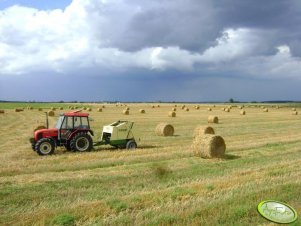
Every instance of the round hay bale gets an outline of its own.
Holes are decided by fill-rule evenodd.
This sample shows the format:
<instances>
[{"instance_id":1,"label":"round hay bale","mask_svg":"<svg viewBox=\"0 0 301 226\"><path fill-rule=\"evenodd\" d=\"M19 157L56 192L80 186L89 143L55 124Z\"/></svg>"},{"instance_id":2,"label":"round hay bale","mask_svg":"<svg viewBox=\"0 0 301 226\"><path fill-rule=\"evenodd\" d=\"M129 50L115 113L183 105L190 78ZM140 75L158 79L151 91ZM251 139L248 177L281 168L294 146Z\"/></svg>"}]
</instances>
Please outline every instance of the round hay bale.
<instances>
[{"instance_id":1,"label":"round hay bale","mask_svg":"<svg viewBox=\"0 0 301 226\"><path fill-rule=\"evenodd\" d=\"M102 108L105 108L107 106L103 105Z\"/></svg>"},{"instance_id":2,"label":"round hay bale","mask_svg":"<svg viewBox=\"0 0 301 226\"><path fill-rule=\"evenodd\" d=\"M43 109L42 108L38 108L38 111L43 111Z\"/></svg>"},{"instance_id":3,"label":"round hay bale","mask_svg":"<svg viewBox=\"0 0 301 226\"><path fill-rule=\"evenodd\" d=\"M87 110L87 107L84 107L83 110Z\"/></svg>"},{"instance_id":4,"label":"round hay bale","mask_svg":"<svg viewBox=\"0 0 301 226\"><path fill-rule=\"evenodd\" d=\"M201 108L199 106L195 106L195 109L198 110Z\"/></svg>"},{"instance_id":5,"label":"round hay bale","mask_svg":"<svg viewBox=\"0 0 301 226\"><path fill-rule=\"evenodd\" d=\"M218 118L219 117L210 115L209 117L208 115L208 123L218 123Z\"/></svg>"},{"instance_id":6,"label":"round hay bale","mask_svg":"<svg viewBox=\"0 0 301 226\"><path fill-rule=\"evenodd\" d=\"M155 108L154 104L153 106L152 104L152 108Z\"/></svg>"},{"instance_id":7,"label":"round hay bale","mask_svg":"<svg viewBox=\"0 0 301 226\"><path fill-rule=\"evenodd\" d=\"M102 108L97 108L98 113L99 112L102 112Z\"/></svg>"},{"instance_id":8,"label":"round hay bale","mask_svg":"<svg viewBox=\"0 0 301 226\"><path fill-rule=\"evenodd\" d=\"M123 109L123 114L125 115L129 115L129 110L125 109L124 111Z\"/></svg>"},{"instance_id":9,"label":"round hay bale","mask_svg":"<svg viewBox=\"0 0 301 226\"><path fill-rule=\"evenodd\" d=\"M292 114L293 115L298 115L298 112L297 111L293 111Z\"/></svg>"},{"instance_id":10,"label":"round hay bale","mask_svg":"<svg viewBox=\"0 0 301 226\"><path fill-rule=\"evenodd\" d=\"M158 124L155 130L155 133L160 136L173 136L174 132L174 127L170 124L165 123L162 123Z\"/></svg>"},{"instance_id":11,"label":"round hay bale","mask_svg":"<svg viewBox=\"0 0 301 226\"><path fill-rule=\"evenodd\" d=\"M158 109L160 106L161 105L157 105Z\"/></svg>"},{"instance_id":12,"label":"round hay bale","mask_svg":"<svg viewBox=\"0 0 301 226\"><path fill-rule=\"evenodd\" d=\"M174 107L177 107L177 104L175 104Z\"/></svg>"},{"instance_id":13,"label":"round hay bale","mask_svg":"<svg viewBox=\"0 0 301 226\"><path fill-rule=\"evenodd\" d=\"M140 109L139 112L143 114L145 113L145 110L144 109Z\"/></svg>"},{"instance_id":14,"label":"round hay bale","mask_svg":"<svg viewBox=\"0 0 301 226\"><path fill-rule=\"evenodd\" d=\"M30 110L33 110L33 107L30 106L26 109Z\"/></svg>"},{"instance_id":15,"label":"round hay bale","mask_svg":"<svg viewBox=\"0 0 301 226\"><path fill-rule=\"evenodd\" d=\"M215 106L217 105L213 105L213 108L217 107Z\"/></svg>"},{"instance_id":16,"label":"round hay bale","mask_svg":"<svg viewBox=\"0 0 301 226\"><path fill-rule=\"evenodd\" d=\"M23 110L24 109L17 108L16 107L15 112L22 112Z\"/></svg>"},{"instance_id":17,"label":"round hay bale","mask_svg":"<svg viewBox=\"0 0 301 226\"><path fill-rule=\"evenodd\" d=\"M268 112L269 111L268 108L264 108L263 111L264 112Z\"/></svg>"},{"instance_id":18,"label":"round hay bale","mask_svg":"<svg viewBox=\"0 0 301 226\"><path fill-rule=\"evenodd\" d=\"M226 112L230 112L230 108L225 108L224 112L225 111Z\"/></svg>"},{"instance_id":19,"label":"round hay bale","mask_svg":"<svg viewBox=\"0 0 301 226\"><path fill-rule=\"evenodd\" d=\"M63 110L65 108L61 107L60 106L59 110Z\"/></svg>"},{"instance_id":20,"label":"round hay bale","mask_svg":"<svg viewBox=\"0 0 301 226\"><path fill-rule=\"evenodd\" d=\"M183 106L182 104L181 109L184 110L186 106L184 104Z\"/></svg>"},{"instance_id":21,"label":"round hay bale","mask_svg":"<svg viewBox=\"0 0 301 226\"><path fill-rule=\"evenodd\" d=\"M43 125L39 125L34 128L34 132L41 129L45 129L47 128Z\"/></svg>"},{"instance_id":22,"label":"round hay bale","mask_svg":"<svg viewBox=\"0 0 301 226\"><path fill-rule=\"evenodd\" d=\"M292 111L296 111L296 108L292 108Z\"/></svg>"},{"instance_id":23,"label":"round hay bale","mask_svg":"<svg viewBox=\"0 0 301 226\"><path fill-rule=\"evenodd\" d=\"M50 117L54 116L55 116L55 115L54 111L50 110L52 111L48 111L48 116L52 116Z\"/></svg>"},{"instance_id":24,"label":"round hay bale","mask_svg":"<svg viewBox=\"0 0 301 226\"><path fill-rule=\"evenodd\" d=\"M130 109L131 108L127 107L124 109L129 111Z\"/></svg>"},{"instance_id":25,"label":"round hay bale","mask_svg":"<svg viewBox=\"0 0 301 226\"><path fill-rule=\"evenodd\" d=\"M241 110L240 113L240 115L245 115L247 113L243 110Z\"/></svg>"},{"instance_id":26,"label":"round hay bale","mask_svg":"<svg viewBox=\"0 0 301 226\"><path fill-rule=\"evenodd\" d=\"M6 112L4 110L0 110L0 113L3 114Z\"/></svg>"},{"instance_id":27,"label":"round hay bale","mask_svg":"<svg viewBox=\"0 0 301 226\"><path fill-rule=\"evenodd\" d=\"M186 110L188 113L189 109L190 108L185 108L185 112Z\"/></svg>"},{"instance_id":28,"label":"round hay bale","mask_svg":"<svg viewBox=\"0 0 301 226\"><path fill-rule=\"evenodd\" d=\"M209 134L205 134L203 135L197 136L194 140L192 145L193 153L197 156L199 156L203 158L219 158L224 156L226 148L226 145L224 140L221 136Z\"/></svg>"},{"instance_id":29,"label":"round hay bale","mask_svg":"<svg viewBox=\"0 0 301 226\"><path fill-rule=\"evenodd\" d=\"M240 109L244 108L242 106L238 106L239 110Z\"/></svg>"},{"instance_id":30,"label":"round hay bale","mask_svg":"<svg viewBox=\"0 0 301 226\"><path fill-rule=\"evenodd\" d=\"M172 111L176 111L177 109L176 108L172 108Z\"/></svg>"},{"instance_id":31,"label":"round hay bale","mask_svg":"<svg viewBox=\"0 0 301 226\"><path fill-rule=\"evenodd\" d=\"M211 108L207 108L208 111L212 111L212 109Z\"/></svg>"},{"instance_id":32,"label":"round hay bale","mask_svg":"<svg viewBox=\"0 0 301 226\"><path fill-rule=\"evenodd\" d=\"M55 107L51 107L51 110L54 111L57 109Z\"/></svg>"},{"instance_id":33,"label":"round hay bale","mask_svg":"<svg viewBox=\"0 0 301 226\"><path fill-rule=\"evenodd\" d=\"M168 113L168 116L171 117L176 117L176 112L174 111L172 111Z\"/></svg>"},{"instance_id":34,"label":"round hay bale","mask_svg":"<svg viewBox=\"0 0 301 226\"><path fill-rule=\"evenodd\" d=\"M88 110L89 112L93 110L91 108L87 108L87 112Z\"/></svg>"},{"instance_id":35,"label":"round hay bale","mask_svg":"<svg viewBox=\"0 0 301 226\"><path fill-rule=\"evenodd\" d=\"M200 135L209 134L215 134L215 132L213 128L209 126L199 126L194 129L193 137L196 137Z\"/></svg>"},{"instance_id":36,"label":"round hay bale","mask_svg":"<svg viewBox=\"0 0 301 226\"><path fill-rule=\"evenodd\" d=\"M225 108L221 108L222 111L225 111Z\"/></svg>"}]
</instances>

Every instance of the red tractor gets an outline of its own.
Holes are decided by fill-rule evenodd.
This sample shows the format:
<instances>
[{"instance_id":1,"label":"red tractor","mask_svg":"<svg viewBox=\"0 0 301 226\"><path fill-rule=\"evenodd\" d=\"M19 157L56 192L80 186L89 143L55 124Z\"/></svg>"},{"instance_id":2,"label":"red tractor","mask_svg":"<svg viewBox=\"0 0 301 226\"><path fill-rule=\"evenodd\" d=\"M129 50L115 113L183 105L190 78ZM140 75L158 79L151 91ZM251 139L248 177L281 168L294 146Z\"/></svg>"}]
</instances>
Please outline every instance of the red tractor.
<instances>
[{"instance_id":1,"label":"red tractor","mask_svg":"<svg viewBox=\"0 0 301 226\"><path fill-rule=\"evenodd\" d=\"M57 146L65 146L67 150L78 151L82 152L91 150L93 146L93 142L92 137L94 134L92 130L90 129L88 113L82 113L78 111L74 112L64 113L60 115L55 128L48 129L48 116L46 112L47 129L41 129L34 132L34 138L31 138L30 141L32 145L32 149L40 155L47 155L52 154Z\"/></svg>"}]
</instances>

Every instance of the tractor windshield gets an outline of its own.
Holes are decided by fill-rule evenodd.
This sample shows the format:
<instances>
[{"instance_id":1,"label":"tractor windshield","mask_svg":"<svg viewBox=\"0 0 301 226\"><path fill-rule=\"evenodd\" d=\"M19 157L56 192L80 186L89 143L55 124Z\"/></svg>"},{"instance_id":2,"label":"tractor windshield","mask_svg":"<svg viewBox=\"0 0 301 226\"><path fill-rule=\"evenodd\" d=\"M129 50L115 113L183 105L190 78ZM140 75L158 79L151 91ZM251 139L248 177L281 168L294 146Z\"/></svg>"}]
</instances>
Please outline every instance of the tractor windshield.
<instances>
[{"instance_id":1,"label":"tractor windshield","mask_svg":"<svg viewBox=\"0 0 301 226\"><path fill-rule=\"evenodd\" d=\"M64 116L60 116L55 127L58 129L60 129L64 118Z\"/></svg>"}]
</instances>

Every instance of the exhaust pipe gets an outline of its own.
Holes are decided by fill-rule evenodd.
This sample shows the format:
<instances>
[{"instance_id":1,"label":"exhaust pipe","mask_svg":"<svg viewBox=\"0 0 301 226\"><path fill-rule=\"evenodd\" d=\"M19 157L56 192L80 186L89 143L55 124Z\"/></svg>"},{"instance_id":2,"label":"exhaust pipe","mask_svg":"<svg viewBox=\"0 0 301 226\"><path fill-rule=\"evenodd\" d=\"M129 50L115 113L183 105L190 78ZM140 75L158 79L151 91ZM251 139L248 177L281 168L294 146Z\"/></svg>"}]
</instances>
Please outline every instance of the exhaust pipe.
<instances>
[{"instance_id":1,"label":"exhaust pipe","mask_svg":"<svg viewBox=\"0 0 301 226\"><path fill-rule=\"evenodd\" d=\"M48 116L48 112L45 112L46 116L46 125L47 129L49 129L49 125Z\"/></svg>"}]
</instances>

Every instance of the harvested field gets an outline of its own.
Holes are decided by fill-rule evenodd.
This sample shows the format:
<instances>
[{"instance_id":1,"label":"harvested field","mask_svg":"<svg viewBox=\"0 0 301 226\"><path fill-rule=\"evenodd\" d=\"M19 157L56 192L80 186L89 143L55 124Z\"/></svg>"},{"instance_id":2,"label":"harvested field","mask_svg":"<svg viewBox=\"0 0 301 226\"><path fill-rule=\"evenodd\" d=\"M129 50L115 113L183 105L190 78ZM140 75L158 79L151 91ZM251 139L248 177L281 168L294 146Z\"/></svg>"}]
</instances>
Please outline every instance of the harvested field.
<instances>
[{"instance_id":1,"label":"harvested field","mask_svg":"<svg viewBox=\"0 0 301 226\"><path fill-rule=\"evenodd\" d=\"M95 134L94 141L98 140L103 126L118 120L134 121L137 135L141 140L137 141L138 149L129 151L108 146L101 146L94 151L81 153L67 151L63 148L57 148L52 156L40 156L32 151L28 139L33 136L32 126L38 121L45 122L45 112L36 110L16 113L14 109L26 108L29 103L2 103L0 107L6 114L0 114L0 195L0 225L63 225L63 219L68 219L74 225L210 225L271 225L268 221L260 216L257 211L257 206L262 200L273 199L285 202L294 207L300 216L301 210L301 134L300 125L301 115L292 115L292 108L300 109L300 106L279 104L279 109L265 104L269 109L268 113L264 113L257 102L255 107L244 103L247 114L241 117L239 108L233 106L230 112L219 111L227 104L216 104L216 111L220 122L212 125L216 134L223 137L227 147L223 158L204 159L193 154L192 145L194 137L193 133L196 126L208 126L208 104L199 104L199 111L194 108L195 104L185 104L191 111L179 110L183 103L160 104L160 108L151 109L150 103L133 104L127 103L131 110L131 115L120 114L124 107L117 107L113 104L108 104L102 113L97 112L98 104L86 104L93 110L89 113L93 119L91 126ZM53 103L45 104L32 103L32 107L36 109L41 108L48 112L51 107L69 109L77 107L83 109L79 103L57 104ZM154 130L161 121L174 126L175 132L173 136L156 136ZM167 113L176 105L179 106L176 118L168 117ZM53 117L49 117L49 125L53 128L60 112ZM146 109L148 114L141 114L138 109ZM300 218L293 225L301 225Z\"/></svg>"}]
</instances>

